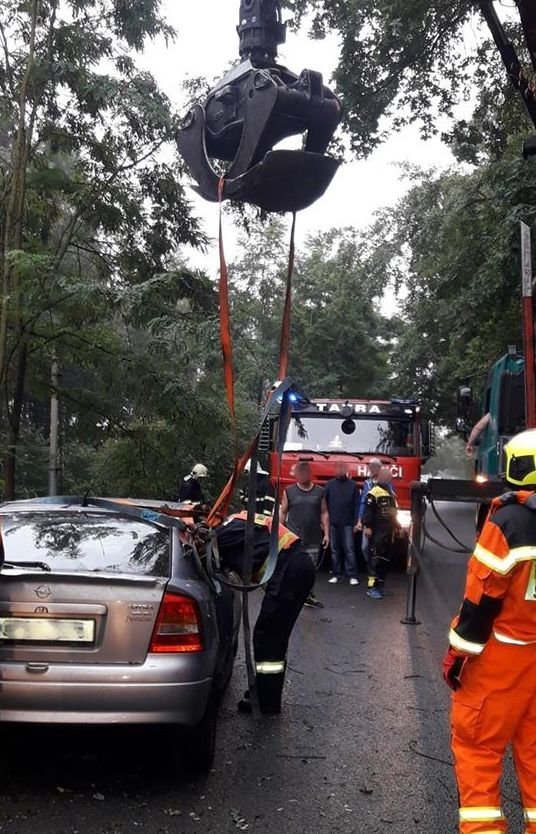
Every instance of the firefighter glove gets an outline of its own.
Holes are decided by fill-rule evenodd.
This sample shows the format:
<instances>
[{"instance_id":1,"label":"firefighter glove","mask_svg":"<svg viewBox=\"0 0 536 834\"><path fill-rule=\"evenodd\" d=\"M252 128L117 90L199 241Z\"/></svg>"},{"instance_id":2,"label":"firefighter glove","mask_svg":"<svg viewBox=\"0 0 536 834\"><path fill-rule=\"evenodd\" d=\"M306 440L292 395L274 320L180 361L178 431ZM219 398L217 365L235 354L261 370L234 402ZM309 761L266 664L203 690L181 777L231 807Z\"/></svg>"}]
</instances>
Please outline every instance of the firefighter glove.
<instances>
[{"instance_id":1,"label":"firefighter glove","mask_svg":"<svg viewBox=\"0 0 536 834\"><path fill-rule=\"evenodd\" d=\"M450 647L449 648L443 659L443 677L446 683L452 691L457 691L461 686L461 681L460 679L463 667L466 661L466 656L460 654Z\"/></svg>"}]
</instances>

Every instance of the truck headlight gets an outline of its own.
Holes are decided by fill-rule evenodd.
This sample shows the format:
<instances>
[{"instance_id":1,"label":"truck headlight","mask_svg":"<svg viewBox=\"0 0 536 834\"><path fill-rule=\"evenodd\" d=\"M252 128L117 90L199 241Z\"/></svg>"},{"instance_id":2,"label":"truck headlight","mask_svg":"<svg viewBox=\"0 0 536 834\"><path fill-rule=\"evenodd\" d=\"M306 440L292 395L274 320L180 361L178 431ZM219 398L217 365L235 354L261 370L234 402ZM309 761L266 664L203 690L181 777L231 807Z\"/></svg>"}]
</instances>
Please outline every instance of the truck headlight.
<instances>
[{"instance_id":1,"label":"truck headlight","mask_svg":"<svg viewBox=\"0 0 536 834\"><path fill-rule=\"evenodd\" d=\"M398 510L397 515L397 520L400 526L405 529L409 528L411 524L411 512L408 510Z\"/></svg>"}]
</instances>

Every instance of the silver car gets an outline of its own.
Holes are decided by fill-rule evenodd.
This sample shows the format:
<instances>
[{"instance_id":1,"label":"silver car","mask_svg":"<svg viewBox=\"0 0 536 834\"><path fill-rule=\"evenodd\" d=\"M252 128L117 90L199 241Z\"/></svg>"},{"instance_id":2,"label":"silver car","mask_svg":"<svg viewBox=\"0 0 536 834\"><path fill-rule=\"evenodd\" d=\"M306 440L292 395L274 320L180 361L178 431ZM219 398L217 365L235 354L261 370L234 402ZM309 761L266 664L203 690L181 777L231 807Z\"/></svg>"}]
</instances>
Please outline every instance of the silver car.
<instances>
[{"instance_id":1,"label":"silver car","mask_svg":"<svg viewBox=\"0 0 536 834\"><path fill-rule=\"evenodd\" d=\"M3 564L0 575L0 722L21 722L95 724L170 724L181 728L180 737L185 758L200 769L209 768L213 758L218 703L232 673L237 644L240 618L240 599L224 586L217 592L196 565L191 553L181 542L180 533L148 520L129 517L130 505L109 509L87 505L80 499L56 498L14 502L0 505L0 517Z\"/></svg>"}]
</instances>

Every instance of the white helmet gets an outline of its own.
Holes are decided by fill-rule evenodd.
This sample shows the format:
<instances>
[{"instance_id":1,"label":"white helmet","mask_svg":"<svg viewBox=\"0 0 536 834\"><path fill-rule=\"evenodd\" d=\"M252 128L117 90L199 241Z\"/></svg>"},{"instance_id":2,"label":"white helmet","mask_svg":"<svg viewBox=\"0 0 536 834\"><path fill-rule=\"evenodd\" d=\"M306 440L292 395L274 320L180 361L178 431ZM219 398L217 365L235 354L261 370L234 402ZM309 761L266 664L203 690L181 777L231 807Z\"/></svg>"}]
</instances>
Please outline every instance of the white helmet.
<instances>
[{"instance_id":1,"label":"white helmet","mask_svg":"<svg viewBox=\"0 0 536 834\"><path fill-rule=\"evenodd\" d=\"M257 474L264 475L268 475L269 473L262 466L258 461L256 472L257 470ZM244 467L244 473L249 474L251 470L251 460L252 459L248 460Z\"/></svg>"},{"instance_id":2,"label":"white helmet","mask_svg":"<svg viewBox=\"0 0 536 834\"><path fill-rule=\"evenodd\" d=\"M198 463L192 468L191 475L193 478L200 479L206 478L208 475L208 470L206 466L200 463Z\"/></svg>"}]
</instances>

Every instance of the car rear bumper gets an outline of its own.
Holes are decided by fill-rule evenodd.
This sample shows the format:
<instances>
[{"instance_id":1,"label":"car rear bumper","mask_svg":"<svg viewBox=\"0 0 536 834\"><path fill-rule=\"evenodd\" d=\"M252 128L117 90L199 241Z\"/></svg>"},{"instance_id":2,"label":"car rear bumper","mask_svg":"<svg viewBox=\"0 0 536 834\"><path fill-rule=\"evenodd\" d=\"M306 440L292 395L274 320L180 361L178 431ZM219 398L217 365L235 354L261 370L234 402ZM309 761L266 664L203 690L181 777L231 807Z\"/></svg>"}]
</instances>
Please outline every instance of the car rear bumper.
<instances>
[{"instance_id":1,"label":"car rear bumper","mask_svg":"<svg viewBox=\"0 0 536 834\"><path fill-rule=\"evenodd\" d=\"M78 667L55 665L42 672L28 671L25 664L4 663L0 665L0 722L75 724L176 724L194 726L202 719L208 703L213 683L212 677L204 677L197 680L177 680L178 675L173 676L173 664L163 657L161 662L152 663L151 668L107 666Z\"/></svg>"}]
</instances>

